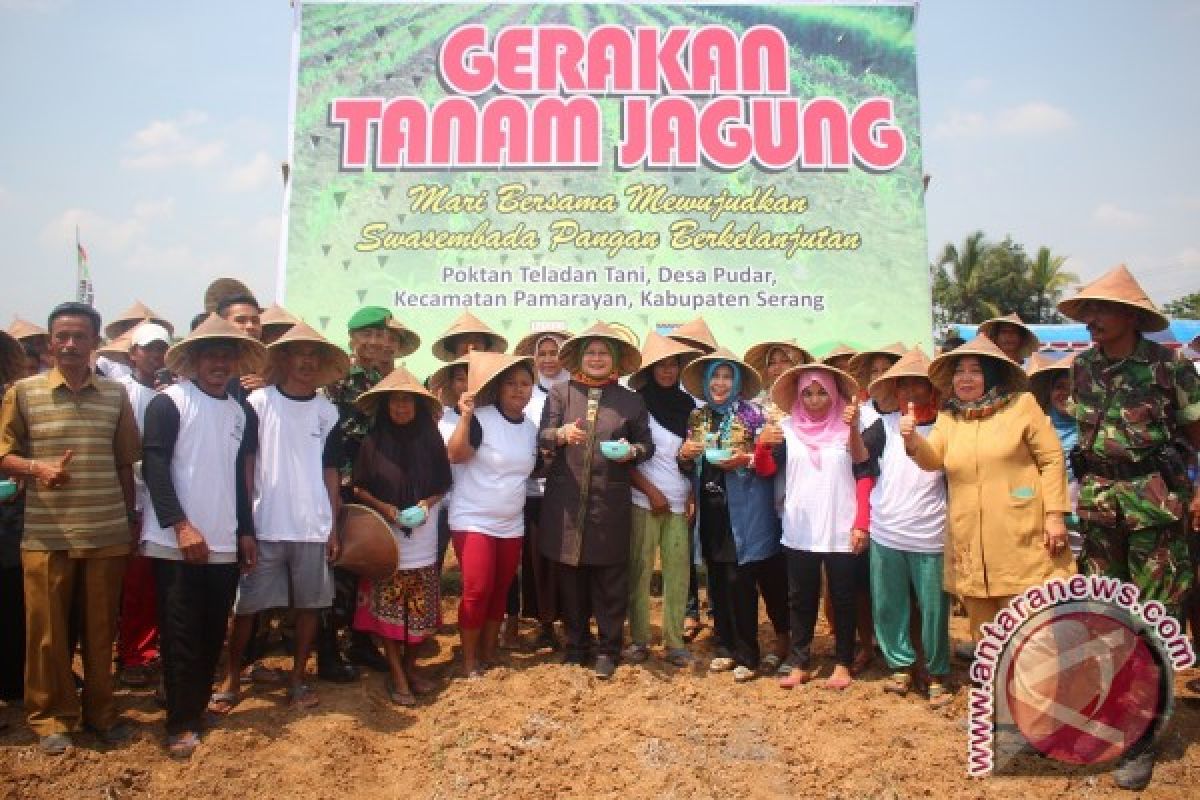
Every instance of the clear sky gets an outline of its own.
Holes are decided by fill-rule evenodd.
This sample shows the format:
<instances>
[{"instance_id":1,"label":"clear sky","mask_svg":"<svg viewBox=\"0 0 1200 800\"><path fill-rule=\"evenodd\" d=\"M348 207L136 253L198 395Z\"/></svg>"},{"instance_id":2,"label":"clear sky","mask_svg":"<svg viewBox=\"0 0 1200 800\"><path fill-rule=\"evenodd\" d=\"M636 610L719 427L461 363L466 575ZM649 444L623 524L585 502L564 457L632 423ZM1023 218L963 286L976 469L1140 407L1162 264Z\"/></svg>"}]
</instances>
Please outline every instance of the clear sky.
<instances>
[{"instance_id":1,"label":"clear sky","mask_svg":"<svg viewBox=\"0 0 1200 800\"><path fill-rule=\"evenodd\" d=\"M98 309L108 318L138 297L182 326L200 306L203 289L215 276L239 276L266 302L272 299L283 194L279 163L286 157L291 11L286 0L209 0L201 3L119 0L0 0L0 238L4 243L0 327L16 313L39 322L54 303L74 295L74 232L77 224L91 259ZM1200 126L1200 3L1196 0L1008 0L928 0L919 6L918 45L925 170L933 177L927 198L930 256L977 228L998 239L1009 233L1032 252L1042 244L1069 258L1068 267L1087 279L1124 260L1159 303L1200 289L1200 168L1194 137Z\"/></svg>"}]
</instances>

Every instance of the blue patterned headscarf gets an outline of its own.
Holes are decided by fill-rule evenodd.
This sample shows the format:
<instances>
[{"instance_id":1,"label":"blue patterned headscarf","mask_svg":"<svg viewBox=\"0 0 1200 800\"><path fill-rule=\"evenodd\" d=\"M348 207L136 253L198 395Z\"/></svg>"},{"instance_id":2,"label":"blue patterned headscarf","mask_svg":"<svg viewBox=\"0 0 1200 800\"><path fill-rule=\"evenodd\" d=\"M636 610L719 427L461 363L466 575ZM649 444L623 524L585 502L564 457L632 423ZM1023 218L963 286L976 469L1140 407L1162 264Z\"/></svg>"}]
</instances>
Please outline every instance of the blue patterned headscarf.
<instances>
[{"instance_id":1,"label":"blue patterned headscarf","mask_svg":"<svg viewBox=\"0 0 1200 800\"><path fill-rule=\"evenodd\" d=\"M705 369L702 388L705 401L716 411L722 414L728 413L735 405L741 393L742 383L742 375L738 364L724 360L710 362ZM718 404L713 400L710 389L711 380L717 368L724 365L730 367L733 375L733 383L731 392L724 403Z\"/></svg>"}]
</instances>

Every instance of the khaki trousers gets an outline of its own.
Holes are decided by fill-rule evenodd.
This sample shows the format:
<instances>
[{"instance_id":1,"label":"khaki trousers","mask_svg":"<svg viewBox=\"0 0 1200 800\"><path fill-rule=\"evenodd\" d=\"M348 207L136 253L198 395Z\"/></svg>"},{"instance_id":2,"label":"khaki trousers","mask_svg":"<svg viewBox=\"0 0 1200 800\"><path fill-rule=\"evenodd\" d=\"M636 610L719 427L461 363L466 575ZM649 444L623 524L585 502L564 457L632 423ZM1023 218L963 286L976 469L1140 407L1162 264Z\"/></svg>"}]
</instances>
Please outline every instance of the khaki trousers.
<instances>
[{"instance_id":1,"label":"khaki trousers","mask_svg":"<svg viewBox=\"0 0 1200 800\"><path fill-rule=\"evenodd\" d=\"M996 614L1010 602L1016 595L1007 595L994 597L969 597L965 596L961 598L967 611L970 635L973 642L978 642L981 637L980 626L992 621Z\"/></svg>"},{"instance_id":2,"label":"khaki trousers","mask_svg":"<svg viewBox=\"0 0 1200 800\"><path fill-rule=\"evenodd\" d=\"M113 693L113 652L122 580L128 559L126 555L79 559L64 551L42 551L26 550L22 552L26 617L25 703L30 727L38 736L79 731L84 723L102 731L114 725L117 716ZM72 669L73 653L69 651L68 622L73 604L78 604L84 677L82 706L75 687Z\"/></svg>"}]
</instances>

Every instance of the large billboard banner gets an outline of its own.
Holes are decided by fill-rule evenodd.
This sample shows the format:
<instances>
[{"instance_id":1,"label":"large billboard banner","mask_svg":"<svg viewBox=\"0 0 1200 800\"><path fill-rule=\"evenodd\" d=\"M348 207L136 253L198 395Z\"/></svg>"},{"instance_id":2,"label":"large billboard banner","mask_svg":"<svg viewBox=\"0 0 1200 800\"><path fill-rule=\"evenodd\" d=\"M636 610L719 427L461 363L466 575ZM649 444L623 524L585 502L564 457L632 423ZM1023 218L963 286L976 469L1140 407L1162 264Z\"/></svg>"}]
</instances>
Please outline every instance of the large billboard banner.
<instances>
[{"instance_id":1,"label":"large billboard banner","mask_svg":"<svg viewBox=\"0 0 1200 800\"><path fill-rule=\"evenodd\" d=\"M348 316L364 303L388 306L407 325L431 339L467 308L513 341L531 330L557 326L579 331L597 319L624 323L640 335L703 315L722 343L739 352L756 340L793 337L817 352L838 340L863 347L897 339L928 344L930 319L912 5L813 4L343 3L298 3L291 168L280 279L285 304L340 342Z\"/></svg>"}]
</instances>

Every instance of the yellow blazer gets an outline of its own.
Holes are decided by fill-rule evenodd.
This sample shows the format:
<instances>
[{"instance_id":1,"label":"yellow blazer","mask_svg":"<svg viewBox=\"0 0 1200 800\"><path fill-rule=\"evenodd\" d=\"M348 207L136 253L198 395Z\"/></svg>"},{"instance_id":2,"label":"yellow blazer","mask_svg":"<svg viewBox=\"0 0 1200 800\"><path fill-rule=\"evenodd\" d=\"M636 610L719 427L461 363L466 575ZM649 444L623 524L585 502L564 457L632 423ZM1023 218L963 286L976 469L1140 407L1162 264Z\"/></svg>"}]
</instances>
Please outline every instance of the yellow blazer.
<instances>
[{"instance_id":1,"label":"yellow blazer","mask_svg":"<svg viewBox=\"0 0 1200 800\"><path fill-rule=\"evenodd\" d=\"M1043 542L1045 512L1070 512L1062 447L1047 417L1031 393L1021 391L1008 405L985 419L966 420L944 411L940 413L927 438L917 435L912 458L923 470L944 470L948 484L948 536L945 562L945 590L967 597L998 597L1017 594L1051 577L1069 576L1077 571L1068 547L1051 557Z\"/></svg>"}]
</instances>

